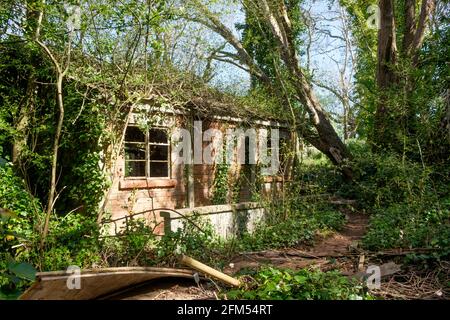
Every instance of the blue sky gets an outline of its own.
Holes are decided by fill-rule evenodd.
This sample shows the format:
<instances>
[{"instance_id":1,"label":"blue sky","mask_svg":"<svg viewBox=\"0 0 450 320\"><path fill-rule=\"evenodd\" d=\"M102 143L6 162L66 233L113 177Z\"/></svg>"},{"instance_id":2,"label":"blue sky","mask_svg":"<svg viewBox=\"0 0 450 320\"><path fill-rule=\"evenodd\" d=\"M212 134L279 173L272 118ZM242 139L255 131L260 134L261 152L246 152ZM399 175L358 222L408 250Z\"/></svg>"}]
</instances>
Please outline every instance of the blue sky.
<instances>
[{"instance_id":1,"label":"blue sky","mask_svg":"<svg viewBox=\"0 0 450 320\"><path fill-rule=\"evenodd\" d=\"M333 83L338 81L337 75L338 73L337 66L330 57L339 61L343 61L343 53L339 50L334 50L325 54L321 52L339 45L335 39L325 37L317 41L313 42L312 51L311 67L316 75ZM217 76L213 79L212 84L219 87L239 87L248 88L249 84L249 75L244 71L232 65L220 62L216 62L216 66ZM233 7L228 4L221 12L222 13L221 20L238 35L240 35L235 28L235 24L244 21L245 17L244 13L237 7ZM311 6L313 15L321 14L327 18L334 14L329 9L326 0L320 1L310 1L305 4L305 8ZM324 21L319 21L319 27L328 29L333 34L340 32L336 29L341 25L339 21L330 22ZM222 41L220 37L211 32L209 40L213 42ZM337 4L333 4L332 10L338 10ZM301 57L302 64L306 63L304 57Z\"/></svg>"}]
</instances>

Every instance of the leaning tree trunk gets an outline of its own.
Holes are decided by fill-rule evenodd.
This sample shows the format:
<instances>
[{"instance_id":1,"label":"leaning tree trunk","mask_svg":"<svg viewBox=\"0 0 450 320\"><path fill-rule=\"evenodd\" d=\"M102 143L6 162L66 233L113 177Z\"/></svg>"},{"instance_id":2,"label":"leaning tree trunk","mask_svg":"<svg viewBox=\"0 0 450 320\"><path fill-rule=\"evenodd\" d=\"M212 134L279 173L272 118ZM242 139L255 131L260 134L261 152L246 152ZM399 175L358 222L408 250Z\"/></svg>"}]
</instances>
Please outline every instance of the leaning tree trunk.
<instances>
[{"instance_id":1,"label":"leaning tree trunk","mask_svg":"<svg viewBox=\"0 0 450 320\"><path fill-rule=\"evenodd\" d=\"M305 81L303 75L297 65L291 65L292 72L296 75L296 90L298 99L306 108L313 125L317 132L318 136L317 138L305 137L311 144L322 152L335 164L341 166L344 176L348 179L353 179L353 174L351 168L348 163L345 163L345 160L349 160L351 156L346 146L342 141L333 127L329 118L324 110L315 96L309 83Z\"/></svg>"},{"instance_id":2,"label":"leaning tree trunk","mask_svg":"<svg viewBox=\"0 0 450 320\"><path fill-rule=\"evenodd\" d=\"M306 108L312 124L317 132L317 137L302 136L309 142L327 156L334 164L342 165L350 158L350 154L344 144L335 131L326 113L313 93L311 86L300 68L296 50L292 35L292 26L288 16L286 6L282 0L273 0L269 3L265 0L248 1L245 10L255 10L255 16L259 17L262 25L268 26L277 44L277 48L285 65L289 71L289 79L296 91L296 99ZM248 71L269 88L273 88L270 78L257 64L240 41L235 36L231 30L227 27L199 0L191 0L200 11L201 16L187 18L202 24L221 35L237 52L232 56L238 59L241 64L248 66ZM345 178L352 179L352 170L347 164L342 167ZM285 97L281 97L283 101Z\"/></svg>"},{"instance_id":3,"label":"leaning tree trunk","mask_svg":"<svg viewBox=\"0 0 450 320\"><path fill-rule=\"evenodd\" d=\"M278 44L278 48L282 59L289 71L291 82L293 83L298 101L305 107L309 115L311 121L317 132L318 136L316 139L312 138L308 139L314 146L322 152L335 164L341 166L344 176L348 179L352 179L353 176L351 168L346 160L350 160L350 154L347 148L338 135L333 127L329 118L314 94L310 84L300 66L293 38L292 26L285 3L281 0L274 4L270 4L265 0L259 0L256 5L261 11L266 23L270 28L274 37Z\"/></svg>"}]
</instances>

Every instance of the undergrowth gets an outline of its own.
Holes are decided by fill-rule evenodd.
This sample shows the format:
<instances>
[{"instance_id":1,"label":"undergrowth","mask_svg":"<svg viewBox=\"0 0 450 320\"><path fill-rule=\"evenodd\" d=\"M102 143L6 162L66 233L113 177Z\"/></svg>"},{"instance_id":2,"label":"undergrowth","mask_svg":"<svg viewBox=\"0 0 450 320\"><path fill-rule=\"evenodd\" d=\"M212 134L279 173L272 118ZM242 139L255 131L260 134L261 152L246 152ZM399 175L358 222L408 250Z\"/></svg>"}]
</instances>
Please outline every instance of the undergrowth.
<instances>
[{"instance_id":1,"label":"undergrowth","mask_svg":"<svg viewBox=\"0 0 450 320\"><path fill-rule=\"evenodd\" d=\"M117 237L110 237L100 231L95 216L73 212L65 215L52 215L50 230L44 250L39 250L43 211L41 204L27 192L24 181L18 179L11 165L3 161L0 166L0 207L1 211L0 230L0 290L2 297L15 297L30 284L36 271L64 270L70 265L77 265L83 268L141 265L146 266L176 266L178 254L186 254L221 270L229 258L239 252L281 248L312 244L317 235L338 231L345 224L345 216L320 195L333 194L357 201L356 211L370 215L370 224L362 243L365 249L376 250L395 248L415 248L430 249L428 253L408 257L409 261L433 259L448 259L450 252L450 169L446 167L431 167L421 163L412 163L400 157L389 154L374 154L362 143L352 143L350 147L354 156L355 178L353 182L343 181L338 169L321 159L319 165L311 163L299 167L295 175L296 179L286 189L281 200L265 203L267 210L266 218L256 225L252 233L241 232L235 237L226 240L218 238L208 220L196 215L183 222L183 228L160 237L154 235L144 219L133 219L127 230L122 230ZM274 298L290 297L301 299L351 298L360 291L354 292L336 274L312 272L308 274L269 270L255 276L258 285L251 290L256 298ZM322 283L329 282L346 289L336 293L331 286L321 289ZM311 285L310 296L302 296L302 289ZM241 292L235 297L253 298Z\"/></svg>"},{"instance_id":2,"label":"undergrowth","mask_svg":"<svg viewBox=\"0 0 450 320\"><path fill-rule=\"evenodd\" d=\"M322 272L318 270L310 270L304 269L296 271L267 267L258 271L247 274L247 278L251 279L247 286L236 290L231 290L225 293L226 297L230 299L269 300L288 300L292 299L301 300L355 300L372 299L363 286L357 282L350 280L336 271Z\"/></svg>"},{"instance_id":3,"label":"undergrowth","mask_svg":"<svg viewBox=\"0 0 450 320\"><path fill-rule=\"evenodd\" d=\"M310 164L303 169L299 180L303 181L303 185L308 184L318 185L320 192L339 195L344 198L357 200L357 210L370 216L369 228L362 242L364 248L370 250L379 250L397 248L412 249L417 248L430 249L430 254L421 255L425 259L448 259L450 251L450 166L441 164L433 166L422 162L413 162L400 155L392 153L373 153L367 144L361 141L350 141L349 146L354 158L351 166L354 172L354 178L352 182L345 181L337 168L328 163L318 165Z\"/></svg>"}]
</instances>

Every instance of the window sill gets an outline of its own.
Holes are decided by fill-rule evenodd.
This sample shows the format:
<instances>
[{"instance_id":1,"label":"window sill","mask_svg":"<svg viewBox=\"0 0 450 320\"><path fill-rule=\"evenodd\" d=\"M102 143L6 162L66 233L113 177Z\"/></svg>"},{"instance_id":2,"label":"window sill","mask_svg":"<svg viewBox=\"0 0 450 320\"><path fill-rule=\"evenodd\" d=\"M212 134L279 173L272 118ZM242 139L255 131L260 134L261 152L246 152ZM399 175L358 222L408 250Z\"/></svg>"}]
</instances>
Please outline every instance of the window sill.
<instances>
[{"instance_id":1,"label":"window sill","mask_svg":"<svg viewBox=\"0 0 450 320\"><path fill-rule=\"evenodd\" d=\"M160 178L152 178L148 179L142 178L134 178L130 179L126 178L127 179L119 181L119 190L126 190L141 189L164 188L171 188L175 187L176 183L176 179Z\"/></svg>"}]
</instances>

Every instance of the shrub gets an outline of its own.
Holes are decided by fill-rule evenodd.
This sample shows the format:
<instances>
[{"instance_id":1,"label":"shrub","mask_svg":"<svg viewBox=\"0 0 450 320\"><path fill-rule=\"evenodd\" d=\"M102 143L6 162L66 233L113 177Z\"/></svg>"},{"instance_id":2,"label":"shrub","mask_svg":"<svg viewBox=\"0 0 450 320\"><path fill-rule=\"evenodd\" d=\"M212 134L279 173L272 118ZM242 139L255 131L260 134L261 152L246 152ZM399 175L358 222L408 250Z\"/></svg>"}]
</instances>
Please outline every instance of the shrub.
<instances>
[{"instance_id":1,"label":"shrub","mask_svg":"<svg viewBox=\"0 0 450 320\"><path fill-rule=\"evenodd\" d=\"M297 271L277 269L269 267L265 267L252 276L254 281L249 288L227 291L226 296L231 299L268 300L285 300L289 299L306 300L343 300L352 299L356 300L369 299L372 298L365 293L363 287L355 282L351 281L336 271L323 272L316 270L311 271L304 269Z\"/></svg>"},{"instance_id":2,"label":"shrub","mask_svg":"<svg viewBox=\"0 0 450 320\"><path fill-rule=\"evenodd\" d=\"M39 201L32 197L26 190L24 182L14 174L12 166L6 162L0 163L0 298L15 298L20 294L22 289L27 287L34 278L34 268L26 261L30 262L28 255L29 250L33 247L33 243L36 238L35 228L42 216L42 211Z\"/></svg>"},{"instance_id":3,"label":"shrub","mask_svg":"<svg viewBox=\"0 0 450 320\"><path fill-rule=\"evenodd\" d=\"M32 241L35 234L34 229L42 217L42 210L39 201L31 196L26 190L24 182L14 174L11 164L6 164L0 167L0 209L2 209L0 217L0 252L7 252L14 256L19 255L24 246L15 247L21 244L29 246L30 241Z\"/></svg>"},{"instance_id":4,"label":"shrub","mask_svg":"<svg viewBox=\"0 0 450 320\"><path fill-rule=\"evenodd\" d=\"M323 202L310 203L306 200L301 200L301 197L294 200L289 199L283 204L274 203L271 207L271 211L267 215L266 219L257 226L255 231L251 234L245 233L238 246L243 250L257 250L275 248L290 247L306 243L312 243L315 235L318 231L333 230L339 230L343 225L345 221L344 215Z\"/></svg>"},{"instance_id":5,"label":"shrub","mask_svg":"<svg viewBox=\"0 0 450 320\"><path fill-rule=\"evenodd\" d=\"M110 237L106 236L101 239L101 246L102 254L107 257L105 262L106 262L111 266L120 266L132 264L135 265L153 265L157 263L156 258L156 252L155 248L157 244L157 237L153 232L153 228L150 227L144 218L135 218L129 220L128 227L122 230L114 237Z\"/></svg>"},{"instance_id":6,"label":"shrub","mask_svg":"<svg viewBox=\"0 0 450 320\"><path fill-rule=\"evenodd\" d=\"M163 236L157 247L157 256L160 261L174 261L174 254L185 254L204 262L215 264L220 256L216 255L224 248L224 242L216 235L210 222L196 213L187 220L183 219L182 226L183 227L174 232L171 232Z\"/></svg>"},{"instance_id":7,"label":"shrub","mask_svg":"<svg viewBox=\"0 0 450 320\"><path fill-rule=\"evenodd\" d=\"M448 255L450 239L450 197L448 167L431 167L424 164L412 162L391 153L379 154L373 154L363 143L352 143L351 148L355 156L355 162L354 166L357 178L354 184L345 184L341 190L342 194L351 195L358 199L360 204L372 215L367 233L363 240L363 244L366 248L374 250L392 248L434 248L436 256Z\"/></svg>"},{"instance_id":8,"label":"shrub","mask_svg":"<svg viewBox=\"0 0 450 320\"><path fill-rule=\"evenodd\" d=\"M98 226L94 217L88 217L76 213L72 213L62 217L53 216L50 221L48 238L47 236L45 250L42 252L33 251L35 261L39 261L39 268L44 271L57 270L64 270L71 265L76 265L82 268L89 268L101 262L100 251L101 249L98 237L99 235Z\"/></svg>"},{"instance_id":9,"label":"shrub","mask_svg":"<svg viewBox=\"0 0 450 320\"><path fill-rule=\"evenodd\" d=\"M364 246L369 249L404 248L434 248L443 255L450 255L450 226L449 222L450 216L450 212L449 208L443 208L435 205L426 206L408 205L403 202L398 204L394 204L386 208L381 208L377 210L370 220L370 227L363 240Z\"/></svg>"},{"instance_id":10,"label":"shrub","mask_svg":"<svg viewBox=\"0 0 450 320\"><path fill-rule=\"evenodd\" d=\"M361 206L368 207L384 207L394 203L399 203L405 201L410 202L421 202L428 197L433 197L434 192L431 179L432 168L424 167L420 164L406 160L395 154L391 153L375 154L370 151L366 145L361 142L354 142L349 146L353 151L354 157L353 168L355 176L355 182L343 184L340 193L358 200Z\"/></svg>"}]
</instances>

